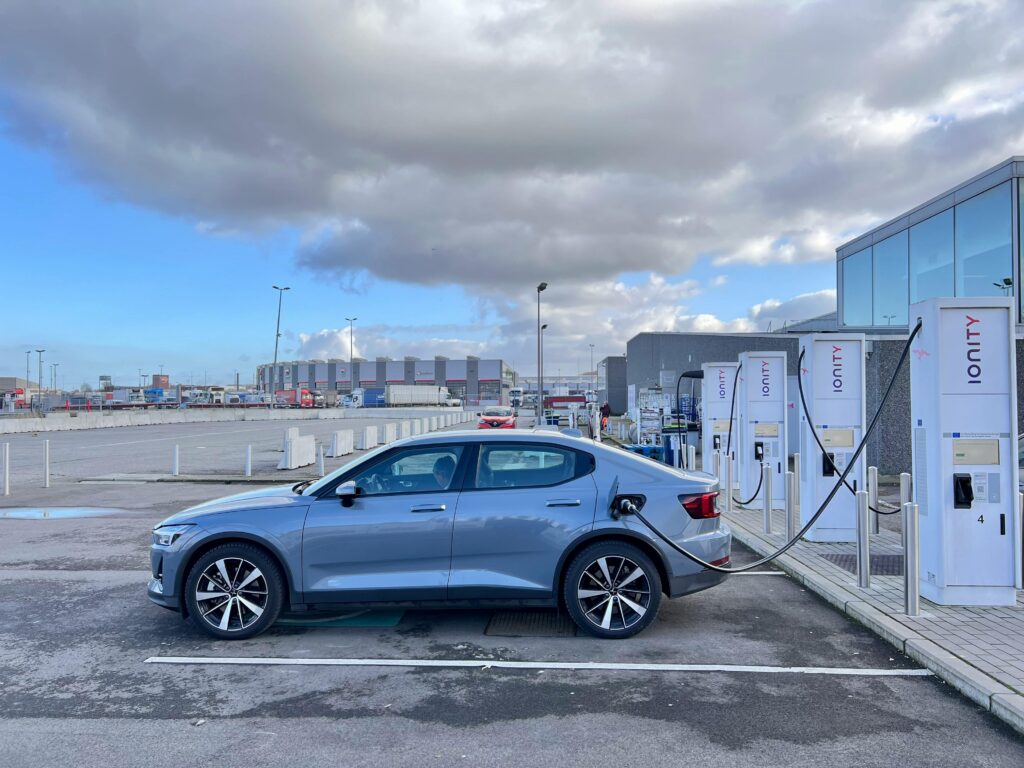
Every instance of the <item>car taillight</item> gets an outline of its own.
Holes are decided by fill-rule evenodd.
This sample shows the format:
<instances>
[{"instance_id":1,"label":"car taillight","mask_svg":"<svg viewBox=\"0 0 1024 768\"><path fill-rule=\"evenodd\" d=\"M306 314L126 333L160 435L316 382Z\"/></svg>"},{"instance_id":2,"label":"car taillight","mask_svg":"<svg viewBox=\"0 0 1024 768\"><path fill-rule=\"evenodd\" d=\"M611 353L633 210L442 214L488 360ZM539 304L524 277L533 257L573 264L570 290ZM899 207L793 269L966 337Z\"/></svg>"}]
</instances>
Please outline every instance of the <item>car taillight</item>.
<instances>
[{"instance_id":1,"label":"car taillight","mask_svg":"<svg viewBox=\"0 0 1024 768\"><path fill-rule=\"evenodd\" d=\"M731 563L731 556L725 556L725 557L710 561L710 565L720 567L728 567Z\"/></svg>"},{"instance_id":2,"label":"car taillight","mask_svg":"<svg viewBox=\"0 0 1024 768\"><path fill-rule=\"evenodd\" d=\"M684 495L679 497L680 502L691 518L696 519L702 519L713 518L719 516L716 503L718 492L713 492L704 494Z\"/></svg>"}]
</instances>

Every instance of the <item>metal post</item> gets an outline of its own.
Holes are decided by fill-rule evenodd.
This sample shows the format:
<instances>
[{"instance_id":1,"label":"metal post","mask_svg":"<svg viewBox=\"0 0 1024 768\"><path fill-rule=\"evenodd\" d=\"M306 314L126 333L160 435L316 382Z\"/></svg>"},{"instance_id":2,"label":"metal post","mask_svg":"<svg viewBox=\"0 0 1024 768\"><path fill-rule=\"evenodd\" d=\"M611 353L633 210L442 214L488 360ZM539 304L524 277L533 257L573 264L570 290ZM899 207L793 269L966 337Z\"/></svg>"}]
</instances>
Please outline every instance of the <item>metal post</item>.
<instances>
[{"instance_id":1,"label":"metal post","mask_svg":"<svg viewBox=\"0 0 1024 768\"><path fill-rule=\"evenodd\" d=\"M248 445L246 450L245 469L245 477L252 477L252 444Z\"/></svg>"},{"instance_id":2,"label":"metal post","mask_svg":"<svg viewBox=\"0 0 1024 768\"><path fill-rule=\"evenodd\" d=\"M912 501L912 477L910 473L905 472L900 474L900 509L902 510L905 504ZM906 531L905 527L901 525L901 542L905 547L906 543Z\"/></svg>"},{"instance_id":3,"label":"metal post","mask_svg":"<svg viewBox=\"0 0 1024 768\"><path fill-rule=\"evenodd\" d=\"M731 513L733 509L733 498L731 494L732 488L732 466L726 455L724 470L724 485L720 485L721 492L725 494L726 501L725 504L725 509L727 513Z\"/></svg>"},{"instance_id":4,"label":"metal post","mask_svg":"<svg viewBox=\"0 0 1024 768\"><path fill-rule=\"evenodd\" d=\"M876 466L869 466L867 472L867 488L869 495L869 505L871 509L878 510L879 489L878 484L878 471ZM870 528L872 534L879 534L879 515L873 511L870 516Z\"/></svg>"},{"instance_id":5,"label":"metal post","mask_svg":"<svg viewBox=\"0 0 1024 768\"><path fill-rule=\"evenodd\" d=\"M798 511L800 507L801 481L801 453L795 453L793 466L795 488L793 510Z\"/></svg>"},{"instance_id":6,"label":"metal post","mask_svg":"<svg viewBox=\"0 0 1024 768\"><path fill-rule=\"evenodd\" d=\"M785 521L785 531L786 541L792 540L796 533L797 528L795 519L796 501L795 495L796 491L795 472L786 472L785 476L786 488Z\"/></svg>"},{"instance_id":7,"label":"metal post","mask_svg":"<svg viewBox=\"0 0 1024 768\"><path fill-rule=\"evenodd\" d=\"M696 447L693 445L686 445L687 457L687 470L696 471Z\"/></svg>"},{"instance_id":8,"label":"metal post","mask_svg":"<svg viewBox=\"0 0 1024 768\"><path fill-rule=\"evenodd\" d=\"M324 449L322 443L318 447L318 470L321 477L325 476L325 468Z\"/></svg>"},{"instance_id":9,"label":"metal post","mask_svg":"<svg viewBox=\"0 0 1024 768\"><path fill-rule=\"evenodd\" d=\"M179 445L175 444L173 448L172 471L173 476L179 476Z\"/></svg>"},{"instance_id":10,"label":"metal post","mask_svg":"<svg viewBox=\"0 0 1024 768\"><path fill-rule=\"evenodd\" d=\"M903 520L902 527L905 533L904 562L905 613L909 616L920 616L920 578L918 510L918 505L909 501L902 505Z\"/></svg>"},{"instance_id":11,"label":"metal post","mask_svg":"<svg viewBox=\"0 0 1024 768\"><path fill-rule=\"evenodd\" d=\"M10 443L5 443L3 446L3 455L2 459L3 465L3 496L10 496Z\"/></svg>"},{"instance_id":12,"label":"metal post","mask_svg":"<svg viewBox=\"0 0 1024 768\"><path fill-rule=\"evenodd\" d=\"M712 455L712 473L718 481L720 486L722 485L721 468L721 451L715 451Z\"/></svg>"},{"instance_id":13,"label":"metal post","mask_svg":"<svg viewBox=\"0 0 1024 768\"><path fill-rule=\"evenodd\" d=\"M763 530L765 534L772 534L772 521L771 517L772 509L771 467L768 463L762 462L761 465L762 485L763 507Z\"/></svg>"},{"instance_id":14,"label":"metal post","mask_svg":"<svg viewBox=\"0 0 1024 768\"><path fill-rule=\"evenodd\" d=\"M857 505L857 566L858 586L865 589L870 587L870 573L869 514L868 495L867 491L861 490L856 493Z\"/></svg>"},{"instance_id":15,"label":"metal post","mask_svg":"<svg viewBox=\"0 0 1024 768\"><path fill-rule=\"evenodd\" d=\"M50 488L50 442L47 438L44 442L44 488Z\"/></svg>"}]
</instances>

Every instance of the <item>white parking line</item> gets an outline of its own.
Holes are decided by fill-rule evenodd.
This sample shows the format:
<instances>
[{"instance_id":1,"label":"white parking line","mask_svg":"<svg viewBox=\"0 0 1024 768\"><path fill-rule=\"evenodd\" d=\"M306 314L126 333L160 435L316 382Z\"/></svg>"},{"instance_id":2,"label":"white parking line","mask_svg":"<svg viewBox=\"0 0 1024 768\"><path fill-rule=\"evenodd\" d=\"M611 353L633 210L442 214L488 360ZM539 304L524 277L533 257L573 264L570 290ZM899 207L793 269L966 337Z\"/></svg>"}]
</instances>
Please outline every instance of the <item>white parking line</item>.
<instances>
[{"instance_id":1,"label":"white parking line","mask_svg":"<svg viewBox=\"0 0 1024 768\"><path fill-rule=\"evenodd\" d=\"M733 576L761 576L765 575L772 576L787 576L788 574L783 571L746 571L744 572L730 574Z\"/></svg>"},{"instance_id":2,"label":"white parking line","mask_svg":"<svg viewBox=\"0 0 1024 768\"><path fill-rule=\"evenodd\" d=\"M830 667L794 667L716 664L624 663L602 662L562 662L438 659L384 659L328 658L156 656L145 659L145 663L187 665L311 666L472 668L477 669L496 668L519 669L674 672L783 673L852 676L894 677L927 676L932 674L928 669L885 669Z\"/></svg>"}]
</instances>

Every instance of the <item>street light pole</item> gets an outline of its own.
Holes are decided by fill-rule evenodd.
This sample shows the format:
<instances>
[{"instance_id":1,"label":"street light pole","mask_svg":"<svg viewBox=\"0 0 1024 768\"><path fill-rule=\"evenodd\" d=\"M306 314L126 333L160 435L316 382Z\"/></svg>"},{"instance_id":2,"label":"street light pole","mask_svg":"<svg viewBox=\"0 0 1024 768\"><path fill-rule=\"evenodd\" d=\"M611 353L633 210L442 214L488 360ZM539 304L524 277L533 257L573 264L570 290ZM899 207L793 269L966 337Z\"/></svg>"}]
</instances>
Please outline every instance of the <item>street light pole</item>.
<instances>
[{"instance_id":1,"label":"street light pole","mask_svg":"<svg viewBox=\"0 0 1024 768\"><path fill-rule=\"evenodd\" d=\"M38 357L38 384L40 409L42 406L42 401L41 397L42 393L42 369L43 371L42 354L47 350L43 349L37 349Z\"/></svg>"},{"instance_id":2,"label":"street light pole","mask_svg":"<svg viewBox=\"0 0 1024 768\"><path fill-rule=\"evenodd\" d=\"M538 399L537 412L538 418L543 417L543 354L542 341L541 312L541 292L547 289L548 285L546 282L542 282L537 285L537 349L537 363Z\"/></svg>"},{"instance_id":3,"label":"street light pole","mask_svg":"<svg viewBox=\"0 0 1024 768\"><path fill-rule=\"evenodd\" d=\"M597 383L596 370L594 367L594 343L589 343L590 351L590 364L592 376L592 390L596 399Z\"/></svg>"},{"instance_id":4,"label":"street light pole","mask_svg":"<svg viewBox=\"0 0 1024 768\"><path fill-rule=\"evenodd\" d=\"M354 392L356 381L354 371L354 323L359 317L346 317L345 319L349 322L350 328L350 352L349 363L350 389L350 393Z\"/></svg>"},{"instance_id":5,"label":"street light pole","mask_svg":"<svg viewBox=\"0 0 1024 768\"><path fill-rule=\"evenodd\" d=\"M30 361L31 349L26 352L26 366L25 389L25 397L27 402L30 402L30 395L29 391L30 387Z\"/></svg>"},{"instance_id":6,"label":"street light pole","mask_svg":"<svg viewBox=\"0 0 1024 768\"><path fill-rule=\"evenodd\" d=\"M272 287L279 292L279 301L277 315L277 321L275 335L275 340L273 364L270 375L270 393L271 399L269 405L273 406L275 398L276 388L274 387L278 355L278 348L280 335L280 323L283 295L285 291L290 290L290 287L281 287L274 285Z\"/></svg>"}]
</instances>

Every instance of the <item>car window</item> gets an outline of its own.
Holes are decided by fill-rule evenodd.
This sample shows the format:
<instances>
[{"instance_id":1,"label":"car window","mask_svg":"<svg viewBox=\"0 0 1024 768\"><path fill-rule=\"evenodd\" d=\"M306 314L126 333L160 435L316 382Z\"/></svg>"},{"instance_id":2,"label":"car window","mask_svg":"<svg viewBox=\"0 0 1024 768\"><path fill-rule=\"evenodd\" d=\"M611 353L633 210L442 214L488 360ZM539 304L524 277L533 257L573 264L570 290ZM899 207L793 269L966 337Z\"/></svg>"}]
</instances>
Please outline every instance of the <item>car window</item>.
<instances>
[{"instance_id":1,"label":"car window","mask_svg":"<svg viewBox=\"0 0 1024 768\"><path fill-rule=\"evenodd\" d=\"M567 481L576 475L577 456L574 451L549 446L503 444L499 445L483 445L480 450L476 475L476 489L496 488L521 488L550 486Z\"/></svg>"},{"instance_id":2,"label":"car window","mask_svg":"<svg viewBox=\"0 0 1024 768\"><path fill-rule=\"evenodd\" d=\"M366 496L389 494L418 493L443 491L451 489L464 446L437 446L431 447L411 448L394 453L351 478Z\"/></svg>"},{"instance_id":3,"label":"car window","mask_svg":"<svg viewBox=\"0 0 1024 768\"><path fill-rule=\"evenodd\" d=\"M484 416L507 416L511 415L511 410L507 408L500 408L492 407L484 410Z\"/></svg>"}]
</instances>

